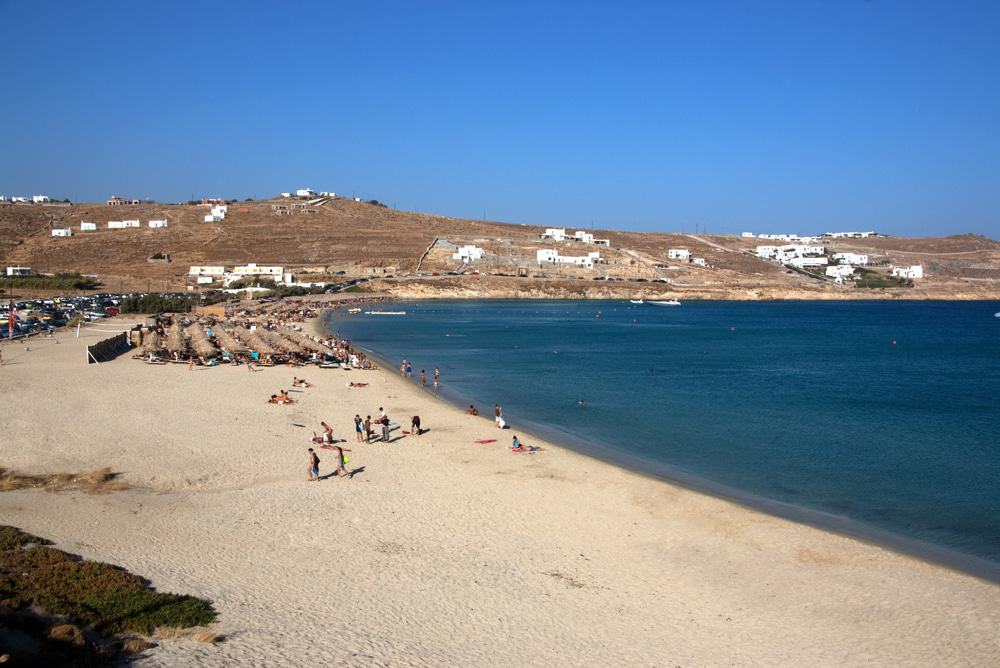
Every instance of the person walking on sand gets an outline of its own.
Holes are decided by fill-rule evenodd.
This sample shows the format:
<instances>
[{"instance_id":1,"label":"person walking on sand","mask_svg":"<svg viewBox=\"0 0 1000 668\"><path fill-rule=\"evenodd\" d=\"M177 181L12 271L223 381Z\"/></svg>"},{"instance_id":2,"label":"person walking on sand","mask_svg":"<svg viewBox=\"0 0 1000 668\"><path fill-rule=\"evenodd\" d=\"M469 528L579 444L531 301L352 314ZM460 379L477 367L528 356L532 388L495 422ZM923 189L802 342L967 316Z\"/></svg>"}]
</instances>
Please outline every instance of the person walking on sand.
<instances>
[{"instance_id":1,"label":"person walking on sand","mask_svg":"<svg viewBox=\"0 0 1000 668\"><path fill-rule=\"evenodd\" d=\"M433 381L433 385L436 390L439 385L440 375L440 371L438 367L435 367L434 372Z\"/></svg>"},{"instance_id":2,"label":"person walking on sand","mask_svg":"<svg viewBox=\"0 0 1000 668\"><path fill-rule=\"evenodd\" d=\"M412 375L412 365L410 362L406 362L406 377L411 379Z\"/></svg>"},{"instance_id":3,"label":"person walking on sand","mask_svg":"<svg viewBox=\"0 0 1000 668\"><path fill-rule=\"evenodd\" d=\"M369 414L364 421L365 439L365 443L370 443L372 435L371 421L371 417Z\"/></svg>"},{"instance_id":4,"label":"person walking on sand","mask_svg":"<svg viewBox=\"0 0 1000 668\"><path fill-rule=\"evenodd\" d=\"M426 387L427 382L427 378L425 370L421 370L419 378L420 382L423 387Z\"/></svg>"},{"instance_id":5,"label":"person walking on sand","mask_svg":"<svg viewBox=\"0 0 1000 668\"><path fill-rule=\"evenodd\" d=\"M311 446L308 450L309 454L309 468L308 466L309 481L317 481L319 478L319 468L320 460Z\"/></svg>"},{"instance_id":6,"label":"person walking on sand","mask_svg":"<svg viewBox=\"0 0 1000 668\"><path fill-rule=\"evenodd\" d=\"M338 476L349 476L349 472L346 468L346 464L349 460L344 453L347 452L351 452L351 450L339 446L335 446L336 456L336 472Z\"/></svg>"},{"instance_id":7,"label":"person walking on sand","mask_svg":"<svg viewBox=\"0 0 1000 668\"><path fill-rule=\"evenodd\" d=\"M358 414L356 414L354 420L356 431L356 436L358 443L363 442L364 438L363 437L364 423Z\"/></svg>"},{"instance_id":8,"label":"person walking on sand","mask_svg":"<svg viewBox=\"0 0 1000 668\"><path fill-rule=\"evenodd\" d=\"M495 423L498 429L502 429L504 425L503 412L502 406L499 404L495 404Z\"/></svg>"}]
</instances>

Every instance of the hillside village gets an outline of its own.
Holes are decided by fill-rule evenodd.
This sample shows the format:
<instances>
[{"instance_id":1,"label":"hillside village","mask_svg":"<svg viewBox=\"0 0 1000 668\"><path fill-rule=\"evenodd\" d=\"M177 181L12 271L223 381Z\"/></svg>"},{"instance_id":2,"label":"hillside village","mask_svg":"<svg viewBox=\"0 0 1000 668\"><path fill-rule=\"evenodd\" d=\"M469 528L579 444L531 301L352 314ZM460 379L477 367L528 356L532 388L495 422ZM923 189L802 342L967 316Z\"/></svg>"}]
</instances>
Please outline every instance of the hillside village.
<instances>
[{"instance_id":1,"label":"hillside village","mask_svg":"<svg viewBox=\"0 0 1000 668\"><path fill-rule=\"evenodd\" d=\"M377 202L339 196L335 192L298 188L268 200L241 201L208 198L184 204L164 204L112 196L102 204L55 203L46 196L0 197L0 257L8 272L49 274L71 272L98 277L106 286L192 291L271 284L319 290L346 277L370 278L372 287L407 296L552 296L589 297L667 295L672 297L756 299L779 298L995 298L1000 292L1000 244L984 237L896 238L869 232L830 231L813 237L790 233L725 235L644 233L508 224L397 211Z\"/></svg>"}]
</instances>

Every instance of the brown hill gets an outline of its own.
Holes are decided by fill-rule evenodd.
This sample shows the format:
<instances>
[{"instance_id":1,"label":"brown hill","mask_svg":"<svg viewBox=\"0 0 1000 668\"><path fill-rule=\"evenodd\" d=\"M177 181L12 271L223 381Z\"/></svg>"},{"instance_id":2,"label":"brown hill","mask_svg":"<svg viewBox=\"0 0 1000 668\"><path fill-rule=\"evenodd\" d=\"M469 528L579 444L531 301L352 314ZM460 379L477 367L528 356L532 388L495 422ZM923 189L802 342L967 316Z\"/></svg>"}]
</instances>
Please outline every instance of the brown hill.
<instances>
[{"instance_id":1,"label":"brown hill","mask_svg":"<svg viewBox=\"0 0 1000 668\"><path fill-rule=\"evenodd\" d=\"M294 272L394 275L385 288L432 294L479 292L488 295L493 289L484 276L451 278L417 277L415 271L444 274L462 265L451 257L455 245L474 244L484 249L487 256L465 268L482 274L529 275L518 284L543 293L587 294L661 291L742 298L819 296L840 297L878 296L869 290L865 294L756 259L749 253L760 241L731 236L593 231L597 237L610 239L610 248L571 242L556 244L539 240L541 228L405 212L353 200L330 200L316 205L285 199L230 204L225 221L204 223L209 206L149 204L112 207L92 204L0 206L0 254L5 264L25 265L42 272L69 271L99 275L109 287L166 289L184 286L190 265L279 264ZM924 265L929 277L910 295L995 297L1000 287L1000 244L985 237L968 235L944 238L894 238L847 239L824 242L834 251L864 252L884 263ZM563 265L539 267L535 259L536 250L556 247L563 255L583 255L596 249L607 263L589 270ZM666 260L669 248L686 248L706 261L707 268ZM142 228L108 230L107 220L140 219ZM633 281L625 285L568 283L600 276ZM73 238L52 238L51 228L72 227ZM149 219L168 219L168 229L148 229ZM149 262L156 252L170 255L171 263ZM79 232L81 221L96 223L96 232ZM633 282L666 281L642 286Z\"/></svg>"}]
</instances>

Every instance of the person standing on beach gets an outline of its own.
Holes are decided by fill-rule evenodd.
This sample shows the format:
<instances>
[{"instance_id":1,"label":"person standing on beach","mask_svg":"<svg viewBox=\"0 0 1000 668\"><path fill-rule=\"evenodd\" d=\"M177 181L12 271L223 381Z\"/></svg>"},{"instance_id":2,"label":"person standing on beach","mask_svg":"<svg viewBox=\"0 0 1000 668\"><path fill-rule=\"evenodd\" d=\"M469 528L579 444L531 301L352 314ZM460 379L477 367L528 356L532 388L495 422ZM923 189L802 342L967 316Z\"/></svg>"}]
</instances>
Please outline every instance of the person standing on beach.
<instances>
[{"instance_id":1,"label":"person standing on beach","mask_svg":"<svg viewBox=\"0 0 1000 668\"><path fill-rule=\"evenodd\" d=\"M364 422L357 413L354 419L354 425L355 423L357 441L361 442L365 439L363 438Z\"/></svg>"},{"instance_id":2,"label":"person standing on beach","mask_svg":"<svg viewBox=\"0 0 1000 668\"><path fill-rule=\"evenodd\" d=\"M370 444L372 435L371 422L371 417L369 414L364 421L365 437L365 442Z\"/></svg>"},{"instance_id":3,"label":"person standing on beach","mask_svg":"<svg viewBox=\"0 0 1000 668\"><path fill-rule=\"evenodd\" d=\"M420 382L423 387L426 387L427 379L426 373L425 370L421 370L419 378Z\"/></svg>"},{"instance_id":4,"label":"person standing on beach","mask_svg":"<svg viewBox=\"0 0 1000 668\"><path fill-rule=\"evenodd\" d=\"M411 376L412 378L412 364L408 362L406 362L406 377L410 378Z\"/></svg>"},{"instance_id":5,"label":"person standing on beach","mask_svg":"<svg viewBox=\"0 0 1000 668\"><path fill-rule=\"evenodd\" d=\"M503 410L501 405L497 404L495 406L495 423L498 429L502 429L503 422Z\"/></svg>"},{"instance_id":6,"label":"person standing on beach","mask_svg":"<svg viewBox=\"0 0 1000 668\"><path fill-rule=\"evenodd\" d=\"M434 372L434 379L433 384L435 389L437 389L439 385L440 375L440 371L438 367L435 367Z\"/></svg>"},{"instance_id":7,"label":"person standing on beach","mask_svg":"<svg viewBox=\"0 0 1000 668\"><path fill-rule=\"evenodd\" d=\"M308 448L309 456L309 465L308 472L310 481L317 481L319 477L319 469L320 459L312 448Z\"/></svg>"},{"instance_id":8,"label":"person standing on beach","mask_svg":"<svg viewBox=\"0 0 1000 668\"><path fill-rule=\"evenodd\" d=\"M390 437L390 421L388 416L383 413L382 421L382 441L388 444Z\"/></svg>"},{"instance_id":9,"label":"person standing on beach","mask_svg":"<svg viewBox=\"0 0 1000 668\"><path fill-rule=\"evenodd\" d=\"M401 376L405 377L406 373L407 362L404 358L400 366L400 370Z\"/></svg>"}]
</instances>

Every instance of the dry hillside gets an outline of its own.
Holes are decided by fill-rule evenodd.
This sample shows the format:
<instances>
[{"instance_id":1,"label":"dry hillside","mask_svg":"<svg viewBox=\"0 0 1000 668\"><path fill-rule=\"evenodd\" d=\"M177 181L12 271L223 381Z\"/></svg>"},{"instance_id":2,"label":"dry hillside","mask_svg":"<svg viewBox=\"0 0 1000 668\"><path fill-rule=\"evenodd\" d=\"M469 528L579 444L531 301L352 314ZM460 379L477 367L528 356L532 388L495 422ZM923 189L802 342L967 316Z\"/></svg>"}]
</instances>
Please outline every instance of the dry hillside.
<instances>
[{"instance_id":1,"label":"dry hillside","mask_svg":"<svg viewBox=\"0 0 1000 668\"><path fill-rule=\"evenodd\" d=\"M889 296L922 297L995 298L1000 294L1000 244L984 237L968 235L944 238L879 238L830 240L824 243L833 251L864 252L881 264L923 264L928 277L908 290L862 291L786 270L749 254L759 241L730 236L593 231L597 237L610 239L610 248L565 241L558 244L540 241L541 228L404 212L353 200L330 200L316 206L293 200L269 200L231 204L225 220L215 223L202 222L209 206L153 204L114 207L92 204L62 205L0 205L0 255L6 265L26 265L40 272L69 271L99 275L109 287L167 289L185 286L190 265L279 264L297 273L392 274L379 285L401 293L434 296L452 294L518 294L599 296L630 293L745 298L815 297L840 298ZM562 255L582 255L597 249L605 262L591 270L565 265L540 267L535 260L536 250L556 247ZM474 244L486 250L486 257L467 266L451 258L455 245ZM707 262L707 268L666 260L670 248L686 248ZM142 228L108 230L107 220L140 219ZM70 238L52 238L50 229L69 226L75 234ZM168 229L148 229L149 219L168 219ZM443 274L460 268L480 276L447 277ZM170 254L171 263L149 262L154 253ZM590 283L596 276L622 279L623 283ZM97 232L80 232L80 222L97 223ZM511 284L502 276L528 275Z\"/></svg>"}]
</instances>

